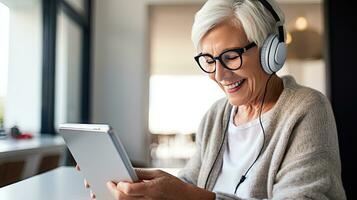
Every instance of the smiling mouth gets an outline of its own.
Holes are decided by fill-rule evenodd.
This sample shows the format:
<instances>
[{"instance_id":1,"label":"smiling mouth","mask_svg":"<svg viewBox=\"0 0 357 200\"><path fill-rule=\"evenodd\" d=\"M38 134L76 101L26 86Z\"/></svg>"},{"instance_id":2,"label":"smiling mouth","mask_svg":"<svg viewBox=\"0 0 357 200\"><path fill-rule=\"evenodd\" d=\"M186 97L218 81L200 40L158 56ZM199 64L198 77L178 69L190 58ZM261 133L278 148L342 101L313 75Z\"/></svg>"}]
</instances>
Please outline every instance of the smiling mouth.
<instances>
[{"instance_id":1,"label":"smiling mouth","mask_svg":"<svg viewBox=\"0 0 357 200\"><path fill-rule=\"evenodd\" d=\"M224 87L227 91L229 93L233 93L239 90L244 82L245 82L246 79L242 79L234 83L227 85L224 86Z\"/></svg>"}]
</instances>

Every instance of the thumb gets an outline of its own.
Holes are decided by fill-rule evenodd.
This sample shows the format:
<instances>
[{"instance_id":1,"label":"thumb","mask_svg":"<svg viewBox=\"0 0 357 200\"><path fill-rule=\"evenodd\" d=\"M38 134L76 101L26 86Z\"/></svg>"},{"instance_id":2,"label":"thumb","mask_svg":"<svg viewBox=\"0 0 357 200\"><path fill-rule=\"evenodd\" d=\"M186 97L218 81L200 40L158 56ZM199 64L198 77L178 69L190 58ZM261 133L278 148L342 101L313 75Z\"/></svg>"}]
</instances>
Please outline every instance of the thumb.
<instances>
[{"instance_id":1,"label":"thumb","mask_svg":"<svg viewBox=\"0 0 357 200\"><path fill-rule=\"evenodd\" d=\"M135 171L137 175L140 180L149 180L159 177L161 173L160 174L160 170L151 170L136 168Z\"/></svg>"}]
</instances>

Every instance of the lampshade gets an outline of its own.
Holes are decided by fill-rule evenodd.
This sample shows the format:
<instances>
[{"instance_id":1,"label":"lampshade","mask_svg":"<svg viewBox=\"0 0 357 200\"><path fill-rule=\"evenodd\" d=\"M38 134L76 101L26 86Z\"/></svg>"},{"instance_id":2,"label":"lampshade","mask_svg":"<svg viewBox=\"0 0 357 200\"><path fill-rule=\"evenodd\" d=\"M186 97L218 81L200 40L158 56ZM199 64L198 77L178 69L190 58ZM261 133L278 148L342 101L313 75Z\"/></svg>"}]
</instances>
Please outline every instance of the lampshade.
<instances>
[{"instance_id":1,"label":"lampshade","mask_svg":"<svg viewBox=\"0 0 357 200\"><path fill-rule=\"evenodd\" d=\"M322 57L322 36L317 31L310 29L306 29L304 30L295 30L291 32L290 31L291 38L291 42L288 46L287 59L321 59Z\"/></svg>"}]
</instances>

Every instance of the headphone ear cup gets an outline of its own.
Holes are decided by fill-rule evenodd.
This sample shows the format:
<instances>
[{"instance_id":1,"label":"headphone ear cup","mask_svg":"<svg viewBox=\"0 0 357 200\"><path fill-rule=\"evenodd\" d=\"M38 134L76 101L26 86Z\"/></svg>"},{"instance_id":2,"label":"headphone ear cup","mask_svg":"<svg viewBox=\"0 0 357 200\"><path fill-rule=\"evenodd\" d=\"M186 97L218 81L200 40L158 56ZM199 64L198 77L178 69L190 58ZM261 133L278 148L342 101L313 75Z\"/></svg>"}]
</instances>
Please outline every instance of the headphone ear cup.
<instances>
[{"instance_id":1,"label":"headphone ear cup","mask_svg":"<svg viewBox=\"0 0 357 200\"><path fill-rule=\"evenodd\" d=\"M276 50L274 57L275 65L275 70L278 71L282 68L285 62L286 58L287 49L286 48L286 43L284 42L280 42L277 47Z\"/></svg>"},{"instance_id":2,"label":"headphone ear cup","mask_svg":"<svg viewBox=\"0 0 357 200\"><path fill-rule=\"evenodd\" d=\"M269 53L271 46L272 41L274 37L274 35L269 35L264 42L262 48L261 46L260 55L260 59L263 70L264 71L268 74L272 74L274 72L270 69L269 64Z\"/></svg>"},{"instance_id":3,"label":"headphone ear cup","mask_svg":"<svg viewBox=\"0 0 357 200\"><path fill-rule=\"evenodd\" d=\"M263 69L267 74L271 74L280 70L284 64L286 57L286 44L283 42L279 42L278 36L274 34L271 35L270 34L266 40L265 40L260 52L261 62Z\"/></svg>"}]
</instances>

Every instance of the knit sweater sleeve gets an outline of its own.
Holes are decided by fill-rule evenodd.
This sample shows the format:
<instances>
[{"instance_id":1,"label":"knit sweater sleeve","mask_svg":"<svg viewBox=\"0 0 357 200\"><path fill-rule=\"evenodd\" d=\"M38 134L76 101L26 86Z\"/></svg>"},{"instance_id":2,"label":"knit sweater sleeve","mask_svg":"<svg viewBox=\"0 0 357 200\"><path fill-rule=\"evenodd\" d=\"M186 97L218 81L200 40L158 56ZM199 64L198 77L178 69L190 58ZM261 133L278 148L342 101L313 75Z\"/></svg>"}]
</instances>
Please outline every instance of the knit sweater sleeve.
<instances>
[{"instance_id":1,"label":"knit sweater sleeve","mask_svg":"<svg viewBox=\"0 0 357 200\"><path fill-rule=\"evenodd\" d=\"M288 146L280 168L276 175L272 193L273 199L285 199L289 198L296 199L346 199L341 180L341 171L338 142L336 125L332 109L328 100L323 94L315 94L306 98L304 102L306 106L302 107L303 114L298 118L290 135Z\"/></svg>"},{"instance_id":2,"label":"knit sweater sleeve","mask_svg":"<svg viewBox=\"0 0 357 200\"><path fill-rule=\"evenodd\" d=\"M294 125L289 138L285 154L280 167L275 177L270 199L339 199L345 200L346 198L341 179L341 171L337 133L335 121L332 109L329 102L326 97L321 94L310 97L305 101L300 103L305 103L303 110L303 114L299 116ZM238 200L243 199L231 194L216 193L216 199L225 200Z\"/></svg>"}]
</instances>

